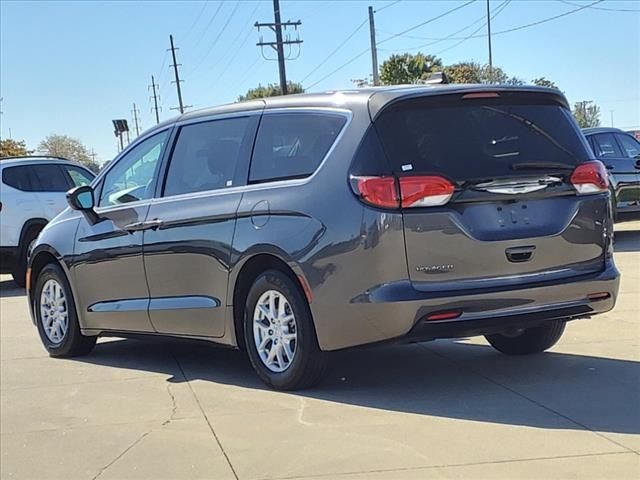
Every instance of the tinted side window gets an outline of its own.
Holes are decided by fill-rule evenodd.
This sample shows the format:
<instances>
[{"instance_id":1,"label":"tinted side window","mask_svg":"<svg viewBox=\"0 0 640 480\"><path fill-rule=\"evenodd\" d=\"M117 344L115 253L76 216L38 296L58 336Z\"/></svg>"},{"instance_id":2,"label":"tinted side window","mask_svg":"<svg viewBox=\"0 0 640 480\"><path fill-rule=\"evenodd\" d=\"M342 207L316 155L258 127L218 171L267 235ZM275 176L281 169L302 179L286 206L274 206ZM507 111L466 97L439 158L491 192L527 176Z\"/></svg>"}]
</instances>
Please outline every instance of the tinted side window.
<instances>
[{"instance_id":1,"label":"tinted side window","mask_svg":"<svg viewBox=\"0 0 640 480\"><path fill-rule=\"evenodd\" d=\"M167 130L146 139L131 149L122 157L118 161L104 177L99 206L106 206L122 204L151 198L153 191L153 182L157 164L168 136Z\"/></svg>"},{"instance_id":2,"label":"tinted side window","mask_svg":"<svg viewBox=\"0 0 640 480\"><path fill-rule=\"evenodd\" d=\"M249 180L254 183L279 179L302 178L310 175L314 172L333 144L346 122L344 116L335 114L313 113L287 113L283 114L267 114L263 116L258 133L251 163Z\"/></svg>"},{"instance_id":3,"label":"tinted side window","mask_svg":"<svg viewBox=\"0 0 640 480\"><path fill-rule=\"evenodd\" d=\"M634 158L640 154L640 143L634 138L629 135L617 134L615 136L623 150L624 155L628 158Z\"/></svg>"},{"instance_id":4,"label":"tinted side window","mask_svg":"<svg viewBox=\"0 0 640 480\"><path fill-rule=\"evenodd\" d=\"M613 134L607 133L602 134L598 134L593 136L594 153L600 158L622 158L623 155L618 146L614 138Z\"/></svg>"},{"instance_id":5,"label":"tinted side window","mask_svg":"<svg viewBox=\"0 0 640 480\"><path fill-rule=\"evenodd\" d=\"M80 168L70 166L66 166L62 168L64 168L68 174L73 185L74 186L80 186L87 185L91 183L94 177L86 171Z\"/></svg>"},{"instance_id":6,"label":"tinted side window","mask_svg":"<svg viewBox=\"0 0 640 480\"><path fill-rule=\"evenodd\" d=\"M34 191L47 192L66 192L70 187L62 169L59 165L48 164L39 164L31 166L33 175L35 178L35 186Z\"/></svg>"},{"instance_id":7,"label":"tinted side window","mask_svg":"<svg viewBox=\"0 0 640 480\"><path fill-rule=\"evenodd\" d=\"M28 166L15 166L5 168L2 173L2 182L6 185L22 191L32 191L32 187L30 170Z\"/></svg>"},{"instance_id":8,"label":"tinted side window","mask_svg":"<svg viewBox=\"0 0 640 480\"><path fill-rule=\"evenodd\" d=\"M211 121L183 126L180 130L170 161L165 184L164 196L226 188L238 185L237 174L238 168L246 165L249 156L250 146L253 141L253 125L256 120L249 117L239 117Z\"/></svg>"}]
</instances>

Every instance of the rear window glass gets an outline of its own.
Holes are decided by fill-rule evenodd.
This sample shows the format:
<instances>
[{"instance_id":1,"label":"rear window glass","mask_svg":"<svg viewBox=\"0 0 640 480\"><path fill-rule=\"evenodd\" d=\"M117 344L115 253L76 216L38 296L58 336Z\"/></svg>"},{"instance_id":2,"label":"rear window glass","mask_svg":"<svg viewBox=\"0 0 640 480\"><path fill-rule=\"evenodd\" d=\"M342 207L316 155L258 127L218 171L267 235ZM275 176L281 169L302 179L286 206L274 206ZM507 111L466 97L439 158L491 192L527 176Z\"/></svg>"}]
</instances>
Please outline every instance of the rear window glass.
<instances>
[{"instance_id":1,"label":"rear window glass","mask_svg":"<svg viewBox=\"0 0 640 480\"><path fill-rule=\"evenodd\" d=\"M6 185L22 191L31 191L31 180L29 167L25 166L16 166L14 167L8 167L3 170L2 175L2 182Z\"/></svg>"},{"instance_id":2,"label":"rear window glass","mask_svg":"<svg viewBox=\"0 0 640 480\"><path fill-rule=\"evenodd\" d=\"M545 163L574 165L588 159L588 153L567 110L556 104L547 104L534 101L530 104L524 103L514 103L513 99L501 103L500 99L466 100L449 100L445 103L432 100L419 99L402 102L384 111L375 123L386 153L397 172L442 174L456 181L482 179L526 174L531 172L513 165L524 163Z\"/></svg>"},{"instance_id":3,"label":"rear window glass","mask_svg":"<svg viewBox=\"0 0 640 480\"><path fill-rule=\"evenodd\" d=\"M301 178L311 175L316 169L335 141L346 121L343 115L317 113L288 113L266 115L262 118L257 137L251 164L249 180L254 183L280 179Z\"/></svg>"}]
</instances>

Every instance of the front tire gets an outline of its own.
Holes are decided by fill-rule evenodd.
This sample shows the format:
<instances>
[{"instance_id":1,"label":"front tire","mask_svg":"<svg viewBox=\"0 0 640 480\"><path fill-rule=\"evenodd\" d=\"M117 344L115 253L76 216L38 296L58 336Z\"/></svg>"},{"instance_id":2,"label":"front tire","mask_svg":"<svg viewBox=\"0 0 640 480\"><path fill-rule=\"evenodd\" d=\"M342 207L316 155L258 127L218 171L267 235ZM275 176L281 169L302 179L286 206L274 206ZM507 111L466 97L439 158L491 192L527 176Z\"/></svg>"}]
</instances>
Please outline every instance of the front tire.
<instances>
[{"instance_id":1,"label":"front tire","mask_svg":"<svg viewBox=\"0 0 640 480\"><path fill-rule=\"evenodd\" d=\"M294 390L312 386L320 381L325 370L326 356L319 347L309 306L300 288L288 275L276 270L268 270L257 277L247 295L244 313L244 334L246 347L251 364L263 382L273 388L280 390Z\"/></svg>"},{"instance_id":2,"label":"front tire","mask_svg":"<svg viewBox=\"0 0 640 480\"><path fill-rule=\"evenodd\" d=\"M85 336L81 333L74 301L70 286L62 269L56 264L50 263L42 269L36 281L33 297L33 309L39 334L42 342L51 357L57 357L62 358L86 355L92 351L98 337L92 336Z\"/></svg>"},{"instance_id":3,"label":"front tire","mask_svg":"<svg viewBox=\"0 0 640 480\"><path fill-rule=\"evenodd\" d=\"M546 322L536 327L526 329L519 334L514 336L500 334L486 335L485 337L490 344L497 350L507 355L524 355L538 353L545 351L555 345L561 337L565 329L566 322L561 320L555 320Z\"/></svg>"}]
</instances>

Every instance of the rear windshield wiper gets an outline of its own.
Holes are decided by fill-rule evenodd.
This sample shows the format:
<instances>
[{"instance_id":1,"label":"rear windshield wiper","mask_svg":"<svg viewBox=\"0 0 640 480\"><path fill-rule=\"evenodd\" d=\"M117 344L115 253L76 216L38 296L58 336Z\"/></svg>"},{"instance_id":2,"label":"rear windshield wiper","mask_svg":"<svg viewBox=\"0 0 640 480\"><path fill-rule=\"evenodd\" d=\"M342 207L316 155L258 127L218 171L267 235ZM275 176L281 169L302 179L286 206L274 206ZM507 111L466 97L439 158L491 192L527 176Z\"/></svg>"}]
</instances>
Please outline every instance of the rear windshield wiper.
<instances>
[{"instance_id":1,"label":"rear windshield wiper","mask_svg":"<svg viewBox=\"0 0 640 480\"><path fill-rule=\"evenodd\" d=\"M553 162L523 162L513 164L509 167L513 170L565 170L570 171L574 170L576 166L569 164Z\"/></svg>"}]
</instances>

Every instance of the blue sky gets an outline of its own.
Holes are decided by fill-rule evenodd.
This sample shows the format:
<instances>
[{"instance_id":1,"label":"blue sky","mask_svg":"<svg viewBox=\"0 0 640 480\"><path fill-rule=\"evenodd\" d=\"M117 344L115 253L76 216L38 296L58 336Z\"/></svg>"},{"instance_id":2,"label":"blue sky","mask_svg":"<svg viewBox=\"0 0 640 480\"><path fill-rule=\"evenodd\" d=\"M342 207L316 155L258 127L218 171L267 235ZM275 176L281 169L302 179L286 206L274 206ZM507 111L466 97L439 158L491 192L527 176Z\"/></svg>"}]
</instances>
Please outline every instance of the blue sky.
<instances>
[{"instance_id":1,"label":"blue sky","mask_svg":"<svg viewBox=\"0 0 640 480\"><path fill-rule=\"evenodd\" d=\"M174 35L181 67L185 103L200 107L231 102L252 86L278 81L277 62L264 60L255 44L259 37L253 23L273 21L272 1L226 0L221 7L217 1L99 1L37 2L2 0L0 5L0 94L3 98L0 132L3 138L24 139L32 149L48 134L59 133L77 137L97 153L99 162L111 159L117 152L110 119L131 117L133 101L140 110L143 130L155 124L147 89L152 73L161 87L161 120L175 115L176 97L169 70L168 34ZM603 125L610 125L610 110L614 111L614 126L640 129L640 0L608 0L548 23L493 37L493 64L528 81L541 75L555 81L571 101L594 100L601 108ZM380 62L393 53L409 51L476 23L453 38L466 37L482 26L486 5L484 0L478 0L438 20L408 33L390 40L385 39L467 2L463 0L343 1L281 0L282 18L303 21L298 33L304 42L298 58L287 62L288 78L314 90L352 87L351 79L367 77L371 70L369 53L364 54L330 76L326 76L368 47L369 33L366 24L348 42L314 72L313 70L367 18L367 5L375 6ZM491 9L505 6L492 22L493 33L541 20L593 3L576 0L514 0L503 6L503 0L491 0ZM488 57L486 36L465 41L450 39L419 49L425 53L438 54L446 64L470 59L484 63ZM266 41L271 33L263 32Z\"/></svg>"}]
</instances>

